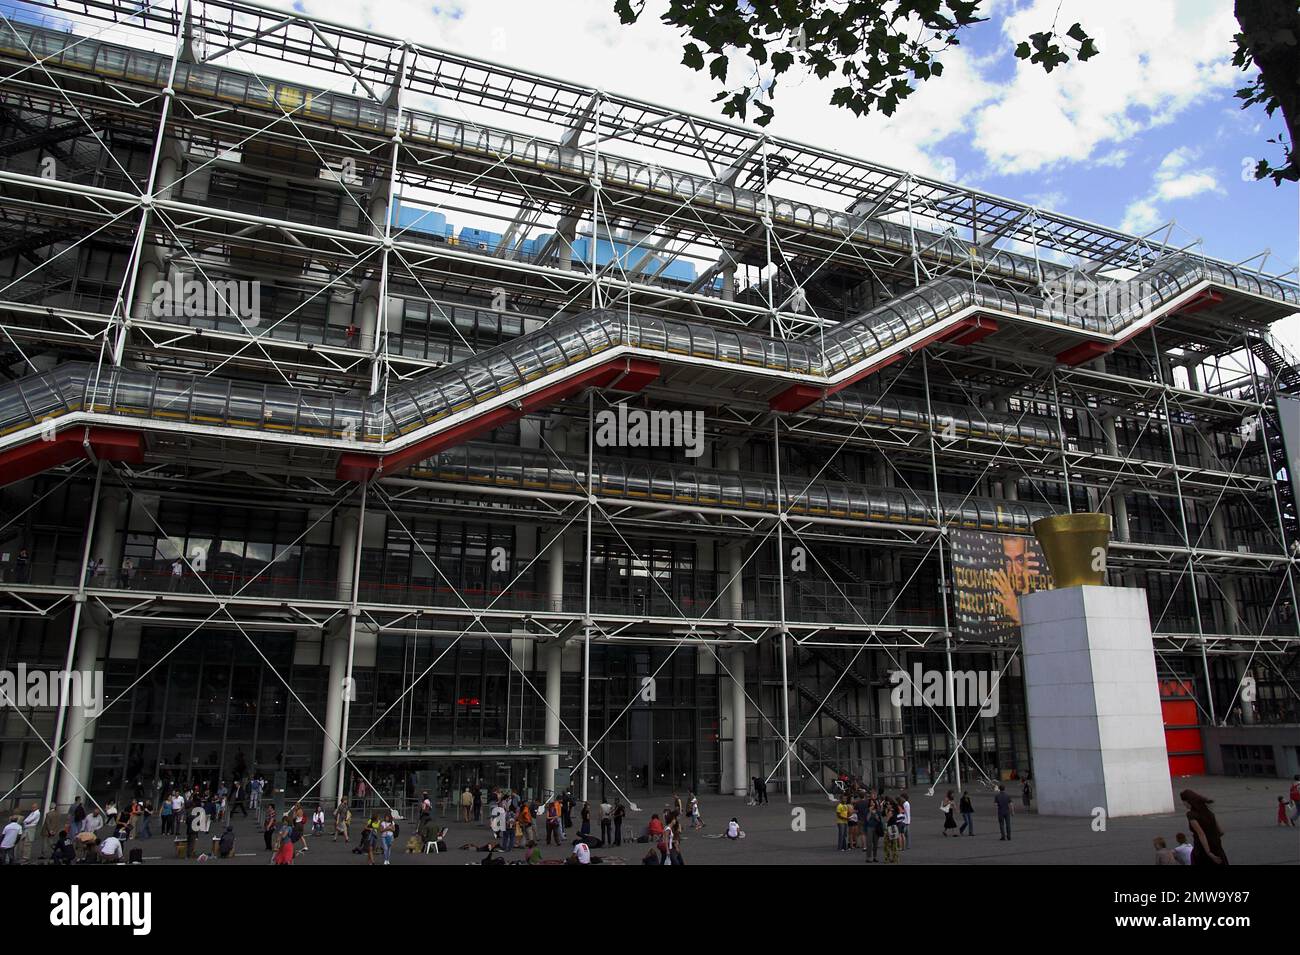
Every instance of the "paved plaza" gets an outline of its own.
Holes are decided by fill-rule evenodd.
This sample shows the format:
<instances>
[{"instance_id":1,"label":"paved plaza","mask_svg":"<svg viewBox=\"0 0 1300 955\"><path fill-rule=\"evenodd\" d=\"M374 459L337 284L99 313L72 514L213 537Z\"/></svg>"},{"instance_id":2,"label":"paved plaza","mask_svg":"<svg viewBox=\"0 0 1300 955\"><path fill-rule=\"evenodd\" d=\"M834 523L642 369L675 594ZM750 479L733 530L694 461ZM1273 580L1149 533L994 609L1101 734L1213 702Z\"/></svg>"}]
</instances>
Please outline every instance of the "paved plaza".
<instances>
[{"instance_id":1,"label":"paved plaza","mask_svg":"<svg viewBox=\"0 0 1300 955\"><path fill-rule=\"evenodd\" d=\"M1172 846L1176 831L1187 831L1183 813L1109 820L1104 831L1094 831L1092 819L1075 819L1016 813L1011 842L999 841L991 793L982 789L974 796L976 836L943 838L939 807L943 789L930 798L922 787L910 792L913 816L911 847L902 854L901 865L961 864L966 865L1147 865L1155 862L1151 839L1162 834ZM687 864L757 865L787 864L864 865L862 853L836 852L833 809L826 797L798 796L791 804L776 796L767 806L747 806L742 799L707 795L700 800L706 827L697 833L687 829L682 852ZM1300 828L1279 828L1275 821L1277 795L1285 795L1287 785L1283 780L1190 777L1174 780L1175 791L1190 787L1211 798L1225 835L1224 844L1233 865L1300 865ZM174 858L171 840L157 837L143 842L146 863L174 866L268 865L260 830L252 817L236 819L236 856L232 859L201 863ZM491 837L486 825L447 820L449 853L408 855L404 850L408 826L394 847L392 865L458 865L478 863L483 854L454 848L467 842L484 843ZM297 854L295 865L366 865L365 858L327 836L309 838L309 852ZM598 858L623 864L638 864L650 846L626 841L623 846L594 850ZM640 833L654 811L662 813L664 800L656 798L638 802L640 811L629 815L624 832ZM712 837L733 814L740 820L747 837L737 842ZM794 809L806 810L806 830L793 830ZM562 860L568 851L542 846L545 860ZM505 858L523 858L518 849ZM353 825L354 845L359 830Z\"/></svg>"}]
</instances>

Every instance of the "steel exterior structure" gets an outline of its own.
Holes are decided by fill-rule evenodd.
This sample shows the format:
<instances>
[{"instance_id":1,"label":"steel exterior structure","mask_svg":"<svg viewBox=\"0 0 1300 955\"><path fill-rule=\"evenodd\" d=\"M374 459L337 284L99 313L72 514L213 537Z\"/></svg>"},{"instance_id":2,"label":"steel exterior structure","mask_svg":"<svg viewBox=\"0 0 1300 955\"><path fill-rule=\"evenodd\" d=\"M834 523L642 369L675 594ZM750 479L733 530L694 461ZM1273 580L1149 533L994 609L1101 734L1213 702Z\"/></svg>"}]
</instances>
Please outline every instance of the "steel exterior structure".
<instances>
[{"instance_id":1,"label":"steel exterior structure","mask_svg":"<svg viewBox=\"0 0 1300 955\"><path fill-rule=\"evenodd\" d=\"M1095 509L1112 515L1111 582L1146 588L1163 678L1195 681L1203 722L1295 718L1297 669L1296 530L1275 401L1300 375L1268 328L1300 307L1295 277L1213 259L1172 226L1142 237L632 98L237 0L136 5L107 0L54 0L0 8L0 505L5 663L106 669L111 691L106 711L17 709L5 732L5 791L69 800L261 771L286 773L293 794L330 801L362 782L384 802L406 801L417 768L544 789L564 765L583 792L624 795L688 787L743 792L754 775L789 791L826 789L843 773L896 785L985 779L1029 770L1016 644L965 638L956 625L951 528L1024 538L1037 517ZM1003 716L983 720L976 705L898 706L890 690L913 665L990 670L1005 686ZM600 426L625 408L665 425L667 442L608 441ZM1065 301L1078 288L1119 290L1124 300ZM697 453L683 441L697 414L705 437Z\"/></svg>"}]
</instances>

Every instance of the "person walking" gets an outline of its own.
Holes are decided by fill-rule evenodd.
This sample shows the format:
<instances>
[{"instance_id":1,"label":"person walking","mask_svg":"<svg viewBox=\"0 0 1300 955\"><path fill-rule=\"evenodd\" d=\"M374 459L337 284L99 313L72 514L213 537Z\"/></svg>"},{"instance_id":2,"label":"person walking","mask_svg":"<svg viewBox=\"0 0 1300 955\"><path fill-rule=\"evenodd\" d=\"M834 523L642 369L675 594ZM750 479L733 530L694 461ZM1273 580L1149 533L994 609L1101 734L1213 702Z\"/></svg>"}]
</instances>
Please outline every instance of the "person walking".
<instances>
[{"instance_id":1,"label":"person walking","mask_svg":"<svg viewBox=\"0 0 1300 955\"><path fill-rule=\"evenodd\" d=\"M470 791L470 789L467 785L463 790L460 797L461 817L461 821L467 823L471 821L471 814L474 798Z\"/></svg>"},{"instance_id":2,"label":"person walking","mask_svg":"<svg viewBox=\"0 0 1300 955\"><path fill-rule=\"evenodd\" d=\"M1295 775L1289 790L1289 799L1293 807L1293 812L1290 818L1293 825L1300 821L1300 775Z\"/></svg>"},{"instance_id":3,"label":"person walking","mask_svg":"<svg viewBox=\"0 0 1300 955\"><path fill-rule=\"evenodd\" d=\"M696 793L692 792L689 794L688 811L692 821L692 830L698 830L704 827L701 814L698 797Z\"/></svg>"},{"instance_id":4,"label":"person walking","mask_svg":"<svg viewBox=\"0 0 1300 955\"><path fill-rule=\"evenodd\" d=\"M959 804L959 808L963 821L958 833L959 836L964 833L973 836L973 804L969 792L963 791Z\"/></svg>"},{"instance_id":5,"label":"person walking","mask_svg":"<svg viewBox=\"0 0 1300 955\"><path fill-rule=\"evenodd\" d=\"M350 833L349 829L352 816L351 810L345 799L340 799L334 813L334 834L333 841L337 842L341 833L345 845L350 842Z\"/></svg>"},{"instance_id":6,"label":"person walking","mask_svg":"<svg viewBox=\"0 0 1300 955\"><path fill-rule=\"evenodd\" d=\"M942 834L945 837L949 836L951 830L957 829L956 816L957 803L954 799L954 795L952 791L948 791L941 806L941 810L944 816Z\"/></svg>"},{"instance_id":7,"label":"person walking","mask_svg":"<svg viewBox=\"0 0 1300 955\"><path fill-rule=\"evenodd\" d=\"M1031 811L1032 795L1032 786L1030 777L1026 777L1023 782L1022 787L1022 794L1023 806L1026 812Z\"/></svg>"},{"instance_id":8,"label":"person walking","mask_svg":"<svg viewBox=\"0 0 1300 955\"><path fill-rule=\"evenodd\" d=\"M898 824L900 836L900 849L910 848L911 806L907 791L902 791L900 795L900 808Z\"/></svg>"},{"instance_id":9,"label":"person walking","mask_svg":"<svg viewBox=\"0 0 1300 955\"><path fill-rule=\"evenodd\" d=\"M1180 798L1187 808L1186 816L1192 833L1192 865L1229 865L1222 843L1223 833L1213 812L1210 808L1211 800L1189 789L1180 792Z\"/></svg>"},{"instance_id":10,"label":"person walking","mask_svg":"<svg viewBox=\"0 0 1300 955\"><path fill-rule=\"evenodd\" d=\"M622 829L625 813L625 809L620 800L616 798L613 814L614 846L622 846Z\"/></svg>"},{"instance_id":11,"label":"person walking","mask_svg":"<svg viewBox=\"0 0 1300 955\"><path fill-rule=\"evenodd\" d=\"M1013 799L1005 792L1005 785L999 784L997 793L994 798L1000 834L1000 841L1011 841L1011 817L1013 810Z\"/></svg>"}]
</instances>

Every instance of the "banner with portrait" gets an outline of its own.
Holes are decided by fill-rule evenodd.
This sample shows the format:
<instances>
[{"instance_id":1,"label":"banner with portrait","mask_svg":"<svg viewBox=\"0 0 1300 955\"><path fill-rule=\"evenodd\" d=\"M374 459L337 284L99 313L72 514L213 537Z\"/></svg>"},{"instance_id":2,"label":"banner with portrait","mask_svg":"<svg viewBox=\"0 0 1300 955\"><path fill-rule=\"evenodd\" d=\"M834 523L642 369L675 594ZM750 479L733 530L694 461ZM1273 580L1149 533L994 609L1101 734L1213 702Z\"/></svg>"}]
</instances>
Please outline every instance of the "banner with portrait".
<instances>
[{"instance_id":1,"label":"banner with portrait","mask_svg":"<svg viewBox=\"0 0 1300 955\"><path fill-rule=\"evenodd\" d=\"M955 611L954 630L959 639L986 642L1007 642L1019 639L1021 622L1018 601L1019 596L1052 587L1052 579L1037 540L1031 537L952 528L949 533Z\"/></svg>"}]
</instances>

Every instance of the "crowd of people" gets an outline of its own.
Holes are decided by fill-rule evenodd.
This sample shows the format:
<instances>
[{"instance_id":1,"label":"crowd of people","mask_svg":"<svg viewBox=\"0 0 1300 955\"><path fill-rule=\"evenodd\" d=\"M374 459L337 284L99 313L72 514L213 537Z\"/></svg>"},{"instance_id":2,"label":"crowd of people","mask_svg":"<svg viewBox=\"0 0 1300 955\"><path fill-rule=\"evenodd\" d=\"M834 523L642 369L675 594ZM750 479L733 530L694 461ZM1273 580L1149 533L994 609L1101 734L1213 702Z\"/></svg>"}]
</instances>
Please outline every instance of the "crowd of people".
<instances>
[{"instance_id":1,"label":"crowd of people","mask_svg":"<svg viewBox=\"0 0 1300 955\"><path fill-rule=\"evenodd\" d=\"M56 863L142 861L138 841L152 839L156 823L160 836L173 838L179 858L230 857L235 853L234 815L248 817L262 832L271 863L287 866L309 850L309 837L325 837L328 823L325 806L292 802L282 810L265 795L265 781L256 777L187 790L171 789L156 800L133 799L119 807L112 799L101 805L78 796L68 813L42 813L38 804L13 812L0 834L0 864L30 864L36 857ZM674 794L660 812L652 812L645 824L634 824L629 807L620 798L581 800L568 791L533 800L512 789L467 786L450 799L457 824L486 827L487 838L464 841L458 848L483 854L482 864L599 864L624 858L600 855L597 851L637 844L645 846L642 864L684 865L686 837L707 828L696 793ZM834 809L836 851L862 851L866 862L898 863L911 844L914 809L906 789L892 796L857 779L841 779ZM1222 830L1207 798L1188 788L1179 793L1186 810L1187 832L1176 832L1172 848L1163 835L1153 839L1157 864L1227 865ZM371 864L389 865L405 819L391 810L374 810L363 820L351 851ZM974 837L976 809L971 791L947 791L938 805L941 837ZM415 830L406 841L407 852L447 851L448 827L437 825L434 801L426 791L419 798ZM1300 774L1285 796L1277 796L1277 825L1292 827L1300 820ZM333 810L332 841L354 842L354 815L348 799L341 799ZM1002 784L992 795L1001 840L1010 840L1015 803ZM739 820L734 817L706 838L738 840L746 836ZM1025 808L1031 807L1032 789L1027 779L1021 793ZM562 849L561 857L544 858L543 847ZM751 790L751 804L766 794L757 784Z\"/></svg>"}]
</instances>

